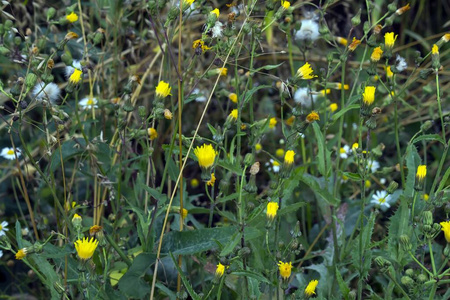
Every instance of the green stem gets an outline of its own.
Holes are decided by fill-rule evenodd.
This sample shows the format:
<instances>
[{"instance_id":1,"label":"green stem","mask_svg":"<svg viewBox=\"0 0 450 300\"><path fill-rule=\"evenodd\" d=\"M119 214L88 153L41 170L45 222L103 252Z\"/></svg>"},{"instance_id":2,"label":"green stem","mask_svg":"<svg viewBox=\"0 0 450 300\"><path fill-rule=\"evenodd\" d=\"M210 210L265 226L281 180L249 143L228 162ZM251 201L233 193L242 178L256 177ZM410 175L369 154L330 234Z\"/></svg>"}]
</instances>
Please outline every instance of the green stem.
<instances>
[{"instance_id":1,"label":"green stem","mask_svg":"<svg viewBox=\"0 0 450 300\"><path fill-rule=\"evenodd\" d=\"M441 122L442 130L442 135L444 143L446 144L446 137L444 121L443 116L441 105L440 93L439 80L438 70L437 69L435 70L436 76L436 86L437 92L436 90L437 95L437 99L438 105L439 114Z\"/></svg>"},{"instance_id":2,"label":"green stem","mask_svg":"<svg viewBox=\"0 0 450 300\"><path fill-rule=\"evenodd\" d=\"M433 275L428 269L423 266L423 264L418 261L411 252L412 251L408 251L408 252L411 257L430 277L433 277Z\"/></svg>"},{"instance_id":3,"label":"green stem","mask_svg":"<svg viewBox=\"0 0 450 300\"><path fill-rule=\"evenodd\" d=\"M411 220L414 224L414 219L415 205L418 193L416 192L418 191L414 191L414 195L412 208L411 215Z\"/></svg>"},{"instance_id":4,"label":"green stem","mask_svg":"<svg viewBox=\"0 0 450 300\"><path fill-rule=\"evenodd\" d=\"M430 253L430 257L432 265L433 273L435 277L437 275L435 263L433 251L432 247L431 242L432 241L428 240L429 251Z\"/></svg>"}]
</instances>

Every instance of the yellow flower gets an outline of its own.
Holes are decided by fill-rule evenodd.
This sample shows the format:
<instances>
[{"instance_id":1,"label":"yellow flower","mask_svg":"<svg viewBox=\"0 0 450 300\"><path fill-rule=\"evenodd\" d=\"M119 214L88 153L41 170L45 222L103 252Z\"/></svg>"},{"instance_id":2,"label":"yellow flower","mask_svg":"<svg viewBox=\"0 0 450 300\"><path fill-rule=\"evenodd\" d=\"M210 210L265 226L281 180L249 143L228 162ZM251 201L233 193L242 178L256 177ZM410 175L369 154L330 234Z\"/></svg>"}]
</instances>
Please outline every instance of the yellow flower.
<instances>
[{"instance_id":1,"label":"yellow flower","mask_svg":"<svg viewBox=\"0 0 450 300\"><path fill-rule=\"evenodd\" d=\"M427 169L426 165L419 165L417 169L416 176L417 180L423 182L424 178L425 179L427 171Z\"/></svg>"},{"instance_id":2,"label":"yellow flower","mask_svg":"<svg viewBox=\"0 0 450 300\"><path fill-rule=\"evenodd\" d=\"M318 284L318 280L311 280L305 290L305 295L309 297L316 294L315 291L316 288Z\"/></svg>"},{"instance_id":3,"label":"yellow flower","mask_svg":"<svg viewBox=\"0 0 450 300\"><path fill-rule=\"evenodd\" d=\"M362 95L363 97L363 103L367 106L369 106L374 102L375 98L375 92L376 88L373 86L366 86L364 91Z\"/></svg>"},{"instance_id":4,"label":"yellow flower","mask_svg":"<svg viewBox=\"0 0 450 300\"><path fill-rule=\"evenodd\" d=\"M225 266L223 265L219 262L219 264L217 265L215 273L217 277L222 277L224 273L225 269Z\"/></svg>"},{"instance_id":5,"label":"yellow flower","mask_svg":"<svg viewBox=\"0 0 450 300\"><path fill-rule=\"evenodd\" d=\"M376 47L373 51L371 56L371 60L374 62L378 62L380 60L383 53L383 49L382 51L381 47Z\"/></svg>"},{"instance_id":6,"label":"yellow flower","mask_svg":"<svg viewBox=\"0 0 450 300\"><path fill-rule=\"evenodd\" d=\"M439 49L437 45L435 43L432 47L432 54L434 55L439 54Z\"/></svg>"},{"instance_id":7,"label":"yellow flower","mask_svg":"<svg viewBox=\"0 0 450 300\"><path fill-rule=\"evenodd\" d=\"M338 104L334 103L331 103L329 106L330 110L333 112L335 112L338 108Z\"/></svg>"},{"instance_id":8,"label":"yellow flower","mask_svg":"<svg viewBox=\"0 0 450 300\"><path fill-rule=\"evenodd\" d=\"M229 117L235 120L237 120L238 116L238 111L237 109L233 109L229 115Z\"/></svg>"},{"instance_id":9,"label":"yellow flower","mask_svg":"<svg viewBox=\"0 0 450 300\"><path fill-rule=\"evenodd\" d=\"M78 19L78 15L75 13L73 12L68 15L66 15L66 19L68 22L73 23L77 21Z\"/></svg>"},{"instance_id":10,"label":"yellow flower","mask_svg":"<svg viewBox=\"0 0 450 300\"><path fill-rule=\"evenodd\" d=\"M300 78L300 79L304 79L306 80L311 79L317 77L317 75L312 75L313 71L309 63L307 61L304 65L297 70L296 76Z\"/></svg>"},{"instance_id":11,"label":"yellow flower","mask_svg":"<svg viewBox=\"0 0 450 300\"><path fill-rule=\"evenodd\" d=\"M186 6L191 6L194 2L196 0L183 0L183 5Z\"/></svg>"},{"instance_id":12,"label":"yellow flower","mask_svg":"<svg viewBox=\"0 0 450 300\"><path fill-rule=\"evenodd\" d=\"M267 204L267 208L266 215L268 219L273 220L276 216L279 206L277 202L268 202Z\"/></svg>"},{"instance_id":13,"label":"yellow flower","mask_svg":"<svg viewBox=\"0 0 450 300\"><path fill-rule=\"evenodd\" d=\"M90 236L93 236L99 232L103 230L103 227L98 225L94 225L90 227L89 232Z\"/></svg>"},{"instance_id":14,"label":"yellow flower","mask_svg":"<svg viewBox=\"0 0 450 300\"><path fill-rule=\"evenodd\" d=\"M228 97L233 103L237 103L238 97L237 99L237 94L235 93L230 93L228 96Z\"/></svg>"},{"instance_id":15,"label":"yellow flower","mask_svg":"<svg viewBox=\"0 0 450 300\"><path fill-rule=\"evenodd\" d=\"M78 255L80 259L85 260L86 260L90 259L93 255L98 245L98 241L92 237L90 240L86 237L81 240L79 238L74 244Z\"/></svg>"},{"instance_id":16,"label":"yellow flower","mask_svg":"<svg viewBox=\"0 0 450 300\"><path fill-rule=\"evenodd\" d=\"M429 199L429 195L425 193L425 194L422 195L422 198L424 201L428 201Z\"/></svg>"},{"instance_id":17,"label":"yellow flower","mask_svg":"<svg viewBox=\"0 0 450 300\"><path fill-rule=\"evenodd\" d=\"M153 128L148 128L148 133L150 140L153 140L157 138L158 136L158 134L156 130L154 129L156 128L151 127Z\"/></svg>"},{"instance_id":18,"label":"yellow flower","mask_svg":"<svg viewBox=\"0 0 450 300\"><path fill-rule=\"evenodd\" d=\"M279 271L282 278L286 280L290 278L292 267L292 263L290 262L285 262L279 261L278 268L279 266Z\"/></svg>"},{"instance_id":19,"label":"yellow flower","mask_svg":"<svg viewBox=\"0 0 450 300\"><path fill-rule=\"evenodd\" d=\"M442 228L440 229L443 231L444 231L445 238L448 243L450 243L450 221L445 221L447 222L441 222L440 224Z\"/></svg>"},{"instance_id":20,"label":"yellow flower","mask_svg":"<svg viewBox=\"0 0 450 300\"><path fill-rule=\"evenodd\" d=\"M188 214L188 210L184 208L183 207L182 214L182 218L185 219L186 218Z\"/></svg>"},{"instance_id":21,"label":"yellow flower","mask_svg":"<svg viewBox=\"0 0 450 300\"><path fill-rule=\"evenodd\" d=\"M390 33L386 33L384 37L385 39L385 47L389 49L392 49L396 40L398 35L395 35L395 37L393 32L388 32Z\"/></svg>"},{"instance_id":22,"label":"yellow flower","mask_svg":"<svg viewBox=\"0 0 450 300\"><path fill-rule=\"evenodd\" d=\"M291 5L290 2L286 1L282 1L281 3L284 9L289 9Z\"/></svg>"},{"instance_id":23,"label":"yellow flower","mask_svg":"<svg viewBox=\"0 0 450 300\"><path fill-rule=\"evenodd\" d=\"M348 42L346 38L341 37L337 37L336 40L338 43L344 46L347 46Z\"/></svg>"},{"instance_id":24,"label":"yellow flower","mask_svg":"<svg viewBox=\"0 0 450 300\"><path fill-rule=\"evenodd\" d=\"M216 180L216 178L214 174L215 173L211 173L211 178L208 182L207 180L207 185L209 186L213 186Z\"/></svg>"},{"instance_id":25,"label":"yellow flower","mask_svg":"<svg viewBox=\"0 0 450 300\"><path fill-rule=\"evenodd\" d=\"M288 165L291 165L294 161L295 152L292 150L288 150L285 155L284 158L284 163Z\"/></svg>"},{"instance_id":26,"label":"yellow flower","mask_svg":"<svg viewBox=\"0 0 450 300\"><path fill-rule=\"evenodd\" d=\"M354 36L352 42L349 46L348 45L349 50L353 52L358 46L360 43L361 45L361 41L357 39Z\"/></svg>"},{"instance_id":27,"label":"yellow flower","mask_svg":"<svg viewBox=\"0 0 450 300\"><path fill-rule=\"evenodd\" d=\"M289 117L286 121L286 123L288 126L292 126L295 120L295 116L293 116Z\"/></svg>"},{"instance_id":28,"label":"yellow flower","mask_svg":"<svg viewBox=\"0 0 450 300\"><path fill-rule=\"evenodd\" d=\"M319 115L316 111L312 111L312 112L308 114L306 118L306 122L311 123L315 121L320 120Z\"/></svg>"},{"instance_id":29,"label":"yellow flower","mask_svg":"<svg viewBox=\"0 0 450 300\"><path fill-rule=\"evenodd\" d=\"M273 129L276 125L277 123L277 121L275 117L272 117L269 122L269 128Z\"/></svg>"},{"instance_id":30,"label":"yellow flower","mask_svg":"<svg viewBox=\"0 0 450 300\"><path fill-rule=\"evenodd\" d=\"M199 39L193 42L192 48L195 49L201 48L202 53L206 52L207 50L211 49L211 48L205 45L203 40Z\"/></svg>"},{"instance_id":31,"label":"yellow flower","mask_svg":"<svg viewBox=\"0 0 450 300\"><path fill-rule=\"evenodd\" d=\"M170 95L171 95L171 88L169 84L170 83L163 82L165 81L160 81L157 86L156 89L156 94L158 97L165 98Z\"/></svg>"},{"instance_id":32,"label":"yellow flower","mask_svg":"<svg viewBox=\"0 0 450 300\"><path fill-rule=\"evenodd\" d=\"M195 178L191 179L190 183L192 188L195 188L199 186L199 180Z\"/></svg>"},{"instance_id":33,"label":"yellow flower","mask_svg":"<svg viewBox=\"0 0 450 300\"><path fill-rule=\"evenodd\" d=\"M198 160L200 167L204 168L208 168L212 166L213 166L217 153L216 152L211 144L203 144L202 146L198 146L194 151L194 153L196 156Z\"/></svg>"},{"instance_id":34,"label":"yellow flower","mask_svg":"<svg viewBox=\"0 0 450 300\"><path fill-rule=\"evenodd\" d=\"M261 151L262 147L263 146L259 143L258 142L255 146L255 150L258 152Z\"/></svg>"},{"instance_id":35,"label":"yellow flower","mask_svg":"<svg viewBox=\"0 0 450 300\"><path fill-rule=\"evenodd\" d=\"M327 90L322 90L318 92L321 93L324 97L326 94L330 94L331 93L331 89L325 89Z\"/></svg>"},{"instance_id":36,"label":"yellow flower","mask_svg":"<svg viewBox=\"0 0 450 300\"><path fill-rule=\"evenodd\" d=\"M365 186L368 190L371 186L371 184L370 180L366 180L365 182Z\"/></svg>"},{"instance_id":37,"label":"yellow flower","mask_svg":"<svg viewBox=\"0 0 450 300\"><path fill-rule=\"evenodd\" d=\"M447 33L443 35L441 39L446 43L449 41L450 41L450 33Z\"/></svg>"},{"instance_id":38,"label":"yellow flower","mask_svg":"<svg viewBox=\"0 0 450 300\"><path fill-rule=\"evenodd\" d=\"M82 71L78 69L75 69L71 76L69 78L69 82L70 82L74 84L75 84L79 83L82 79Z\"/></svg>"},{"instance_id":39,"label":"yellow flower","mask_svg":"<svg viewBox=\"0 0 450 300\"><path fill-rule=\"evenodd\" d=\"M173 116L172 112L168 109L164 109L164 118L168 120L170 120L174 117Z\"/></svg>"},{"instance_id":40,"label":"yellow flower","mask_svg":"<svg viewBox=\"0 0 450 300\"><path fill-rule=\"evenodd\" d=\"M356 151L359 147L359 144L358 143L354 143L352 146L352 151Z\"/></svg>"},{"instance_id":41,"label":"yellow flower","mask_svg":"<svg viewBox=\"0 0 450 300\"><path fill-rule=\"evenodd\" d=\"M20 249L15 255L15 257L17 260L21 260L26 257L27 253L27 252L26 248L24 248Z\"/></svg>"},{"instance_id":42,"label":"yellow flower","mask_svg":"<svg viewBox=\"0 0 450 300\"><path fill-rule=\"evenodd\" d=\"M75 213L72 219L72 222L74 222L74 220L77 221L82 220L82 217L79 215Z\"/></svg>"},{"instance_id":43,"label":"yellow flower","mask_svg":"<svg viewBox=\"0 0 450 300\"><path fill-rule=\"evenodd\" d=\"M218 17L216 18L218 18L220 14L220 13L218 8L215 8L214 10L209 13L214 14Z\"/></svg>"},{"instance_id":44,"label":"yellow flower","mask_svg":"<svg viewBox=\"0 0 450 300\"><path fill-rule=\"evenodd\" d=\"M340 83L337 84L337 89L341 90L342 88L342 84ZM349 89L349 85L348 84L344 84L344 90L348 90Z\"/></svg>"},{"instance_id":45,"label":"yellow flower","mask_svg":"<svg viewBox=\"0 0 450 300\"><path fill-rule=\"evenodd\" d=\"M64 39L67 41L73 39L78 38L78 34L77 34L73 32L69 32L66 34Z\"/></svg>"},{"instance_id":46,"label":"yellow flower","mask_svg":"<svg viewBox=\"0 0 450 300\"><path fill-rule=\"evenodd\" d=\"M280 148L276 150L275 155L279 157L283 157L285 153L284 149Z\"/></svg>"},{"instance_id":47,"label":"yellow flower","mask_svg":"<svg viewBox=\"0 0 450 300\"><path fill-rule=\"evenodd\" d=\"M228 69L225 67L221 68L218 69L220 74L222 75L220 76L227 76Z\"/></svg>"},{"instance_id":48,"label":"yellow flower","mask_svg":"<svg viewBox=\"0 0 450 300\"><path fill-rule=\"evenodd\" d=\"M388 78L392 78L394 74L393 73L391 70L391 68L392 67L388 66L386 68L386 75Z\"/></svg>"},{"instance_id":49,"label":"yellow flower","mask_svg":"<svg viewBox=\"0 0 450 300\"><path fill-rule=\"evenodd\" d=\"M399 15L401 15L410 9L410 5L408 2L408 4L396 10L396 14Z\"/></svg>"}]
</instances>

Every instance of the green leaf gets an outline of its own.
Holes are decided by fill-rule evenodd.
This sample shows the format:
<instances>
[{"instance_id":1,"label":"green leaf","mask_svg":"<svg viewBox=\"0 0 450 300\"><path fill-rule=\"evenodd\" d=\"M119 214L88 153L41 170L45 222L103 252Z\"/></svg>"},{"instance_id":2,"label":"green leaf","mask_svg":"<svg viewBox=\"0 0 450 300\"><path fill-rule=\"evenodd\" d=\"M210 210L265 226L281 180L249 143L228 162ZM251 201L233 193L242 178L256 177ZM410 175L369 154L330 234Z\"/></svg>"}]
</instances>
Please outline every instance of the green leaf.
<instances>
[{"instance_id":1,"label":"green leaf","mask_svg":"<svg viewBox=\"0 0 450 300\"><path fill-rule=\"evenodd\" d=\"M342 294L343 294L344 298L345 299L347 300L349 295L350 289L347 284L342 277L341 273L340 272L336 266L335 270L336 278L340 289Z\"/></svg>"},{"instance_id":2,"label":"green leaf","mask_svg":"<svg viewBox=\"0 0 450 300\"><path fill-rule=\"evenodd\" d=\"M349 172L342 172L343 175L347 177L351 180L355 181L359 181L358 182L362 180L361 176L359 175L361 174Z\"/></svg>"},{"instance_id":3,"label":"green leaf","mask_svg":"<svg viewBox=\"0 0 450 300\"><path fill-rule=\"evenodd\" d=\"M251 99L256 92L262 89L267 88L272 88L272 86L270 85L258 85L260 86L256 86L246 92L245 96L244 103L243 105L245 106L247 102Z\"/></svg>"},{"instance_id":4,"label":"green leaf","mask_svg":"<svg viewBox=\"0 0 450 300\"><path fill-rule=\"evenodd\" d=\"M239 276L243 276L252 278L264 283L271 284L270 281L260 274L260 273L249 270L236 270L238 271L233 271L232 274Z\"/></svg>"},{"instance_id":5,"label":"green leaf","mask_svg":"<svg viewBox=\"0 0 450 300\"><path fill-rule=\"evenodd\" d=\"M448 168L445 173L441 180L441 181L437 190L436 193L442 190L444 187L447 181L450 176L450 168Z\"/></svg>"},{"instance_id":6,"label":"green leaf","mask_svg":"<svg viewBox=\"0 0 450 300\"><path fill-rule=\"evenodd\" d=\"M404 258L408 258L410 256L404 256L404 252L401 247L399 243L400 235L405 234L411 237L412 233L411 228L409 225L409 210L407 200L402 194L400 197L400 205L396 212L390 219L390 224L388 230L388 252L393 260L398 262L402 266L406 265L410 259L404 261Z\"/></svg>"},{"instance_id":7,"label":"green leaf","mask_svg":"<svg viewBox=\"0 0 450 300\"><path fill-rule=\"evenodd\" d=\"M319 167L319 171L323 176L327 176L328 173L331 168L331 153L326 147L325 141L323 135L317 122L315 122L312 124L318 147L318 155L317 155Z\"/></svg>"},{"instance_id":8,"label":"green leaf","mask_svg":"<svg viewBox=\"0 0 450 300\"><path fill-rule=\"evenodd\" d=\"M251 74L253 74L262 70L270 70L275 69L279 67L285 63L279 63L281 64L273 65L266 65L262 67L255 69L252 71L251 70Z\"/></svg>"},{"instance_id":9,"label":"green leaf","mask_svg":"<svg viewBox=\"0 0 450 300\"><path fill-rule=\"evenodd\" d=\"M301 207L305 206L306 204L306 202L296 202L298 203L291 204L287 206L280 209L278 213L279 216L282 216L289 213L294 213Z\"/></svg>"},{"instance_id":10,"label":"green leaf","mask_svg":"<svg viewBox=\"0 0 450 300\"><path fill-rule=\"evenodd\" d=\"M347 106L342 109L333 115L330 121L330 125L334 124L335 122L347 112L354 109L360 109L360 105L358 104L353 104L348 106Z\"/></svg>"},{"instance_id":11,"label":"green leaf","mask_svg":"<svg viewBox=\"0 0 450 300\"><path fill-rule=\"evenodd\" d=\"M170 255L177 270L183 282L184 286L188 292L192 299L196 300L200 300L202 298L193 290L192 286L180 268L177 261L174 256L172 252L170 252Z\"/></svg>"},{"instance_id":12,"label":"green leaf","mask_svg":"<svg viewBox=\"0 0 450 300\"><path fill-rule=\"evenodd\" d=\"M144 281L143 278L149 268L155 263L156 259L156 254L146 253L140 253L134 260L131 266L128 270L120 279L118 283L119 289L125 294L129 297L134 298L143 299L150 291L150 287L149 283Z\"/></svg>"},{"instance_id":13,"label":"green leaf","mask_svg":"<svg viewBox=\"0 0 450 300\"><path fill-rule=\"evenodd\" d=\"M61 151L64 162L75 156L81 154L85 152L86 142L84 139L75 139L64 142L61 146ZM51 159L51 163L49 165L49 171L53 173L61 164L61 158L59 148L53 152Z\"/></svg>"},{"instance_id":14,"label":"green leaf","mask_svg":"<svg viewBox=\"0 0 450 300\"><path fill-rule=\"evenodd\" d=\"M307 185L312 189L316 196L323 200L330 205L336 206L339 204L339 200L336 198L326 189L320 185L317 178L310 175L309 174L297 173L298 179L303 182Z\"/></svg>"},{"instance_id":15,"label":"green leaf","mask_svg":"<svg viewBox=\"0 0 450 300\"><path fill-rule=\"evenodd\" d=\"M226 256L227 255L233 251L233 250L238 244L241 239L241 234L238 232L236 232L231 238L230 240L222 250L219 256L222 257Z\"/></svg>"},{"instance_id":16,"label":"green leaf","mask_svg":"<svg viewBox=\"0 0 450 300\"><path fill-rule=\"evenodd\" d=\"M425 134L427 135L422 135L415 138L412 143L414 144L420 141L438 141L444 145L445 145L445 142L443 140L441 135L435 134Z\"/></svg>"},{"instance_id":17,"label":"green leaf","mask_svg":"<svg viewBox=\"0 0 450 300\"><path fill-rule=\"evenodd\" d=\"M420 165L420 158L418 154L415 146L411 144L407 147L406 154L406 164L408 171L404 195L409 198L413 198L415 179L415 177L417 166Z\"/></svg>"},{"instance_id":18,"label":"green leaf","mask_svg":"<svg viewBox=\"0 0 450 300\"><path fill-rule=\"evenodd\" d=\"M17 219L15 224L16 232L16 240L18 245L18 249L22 249L23 247L22 238L22 234L21 225L19 221Z\"/></svg>"}]
</instances>

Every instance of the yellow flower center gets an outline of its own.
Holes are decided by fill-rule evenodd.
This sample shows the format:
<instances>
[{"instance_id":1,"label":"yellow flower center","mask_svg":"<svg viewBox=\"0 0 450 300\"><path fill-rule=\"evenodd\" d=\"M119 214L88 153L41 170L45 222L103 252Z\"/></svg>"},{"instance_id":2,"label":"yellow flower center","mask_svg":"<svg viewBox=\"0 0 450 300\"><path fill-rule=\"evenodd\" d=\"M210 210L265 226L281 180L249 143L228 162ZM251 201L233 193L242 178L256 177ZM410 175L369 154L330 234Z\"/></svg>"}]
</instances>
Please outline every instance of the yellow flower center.
<instances>
[{"instance_id":1,"label":"yellow flower center","mask_svg":"<svg viewBox=\"0 0 450 300\"><path fill-rule=\"evenodd\" d=\"M14 154L14 150L12 149L11 149L7 151L7 155L13 155Z\"/></svg>"}]
</instances>

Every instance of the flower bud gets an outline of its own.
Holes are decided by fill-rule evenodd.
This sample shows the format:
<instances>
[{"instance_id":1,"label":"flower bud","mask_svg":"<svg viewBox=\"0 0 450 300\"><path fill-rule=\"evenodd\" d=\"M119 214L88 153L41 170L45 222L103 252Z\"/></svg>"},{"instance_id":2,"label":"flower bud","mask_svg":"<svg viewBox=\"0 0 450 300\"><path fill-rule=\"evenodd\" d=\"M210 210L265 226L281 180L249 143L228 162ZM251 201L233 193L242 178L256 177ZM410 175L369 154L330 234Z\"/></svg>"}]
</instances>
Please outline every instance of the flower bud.
<instances>
[{"instance_id":1,"label":"flower bud","mask_svg":"<svg viewBox=\"0 0 450 300\"><path fill-rule=\"evenodd\" d=\"M422 124L420 129L424 132L428 130L432 127L432 121L428 120Z\"/></svg>"},{"instance_id":2,"label":"flower bud","mask_svg":"<svg viewBox=\"0 0 450 300\"><path fill-rule=\"evenodd\" d=\"M401 279L401 283L407 286L412 287L415 283L413 279L411 277L407 276L403 276Z\"/></svg>"},{"instance_id":3,"label":"flower bud","mask_svg":"<svg viewBox=\"0 0 450 300\"><path fill-rule=\"evenodd\" d=\"M351 22L353 26L354 27L358 26L361 22L361 9L359 9L359 10L355 16L353 18L352 16Z\"/></svg>"},{"instance_id":4,"label":"flower bud","mask_svg":"<svg viewBox=\"0 0 450 300\"><path fill-rule=\"evenodd\" d=\"M414 275L414 270L412 269L408 269L405 271L405 275L408 276L413 277Z\"/></svg>"},{"instance_id":5,"label":"flower bud","mask_svg":"<svg viewBox=\"0 0 450 300\"><path fill-rule=\"evenodd\" d=\"M37 81L37 75L36 75L33 73L28 73L25 79L25 83L27 90L27 92L35 86Z\"/></svg>"},{"instance_id":6,"label":"flower bud","mask_svg":"<svg viewBox=\"0 0 450 300\"><path fill-rule=\"evenodd\" d=\"M51 20L55 15L56 13L56 9L52 7L50 7L47 11L47 21Z\"/></svg>"},{"instance_id":7,"label":"flower bud","mask_svg":"<svg viewBox=\"0 0 450 300\"><path fill-rule=\"evenodd\" d=\"M410 240L408 236L409 235L402 235L399 237L401 248L405 251L410 251L412 248L412 244L411 246Z\"/></svg>"},{"instance_id":8,"label":"flower bud","mask_svg":"<svg viewBox=\"0 0 450 300\"><path fill-rule=\"evenodd\" d=\"M430 225L430 227L433 223L433 216L431 211L423 211L422 214L422 221L423 225Z\"/></svg>"}]
</instances>

